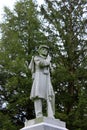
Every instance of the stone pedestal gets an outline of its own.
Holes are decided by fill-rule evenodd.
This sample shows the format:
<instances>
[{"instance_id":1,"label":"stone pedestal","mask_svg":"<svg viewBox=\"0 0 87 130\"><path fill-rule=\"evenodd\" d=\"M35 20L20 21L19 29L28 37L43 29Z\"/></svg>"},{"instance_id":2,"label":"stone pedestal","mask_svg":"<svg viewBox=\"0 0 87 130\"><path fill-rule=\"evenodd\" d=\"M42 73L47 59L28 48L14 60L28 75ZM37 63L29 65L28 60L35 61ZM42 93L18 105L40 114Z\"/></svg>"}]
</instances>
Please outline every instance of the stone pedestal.
<instances>
[{"instance_id":1,"label":"stone pedestal","mask_svg":"<svg viewBox=\"0 0 87 130\"><path fill-rule=\"evenodd\" d=\"M31 120L25 122L25 127L20 130L68 130L66 127L66 126L65 122L58 120L60 119L55 119L47 117L42 117L38 118Z\"/></svg>"}]
</instances>

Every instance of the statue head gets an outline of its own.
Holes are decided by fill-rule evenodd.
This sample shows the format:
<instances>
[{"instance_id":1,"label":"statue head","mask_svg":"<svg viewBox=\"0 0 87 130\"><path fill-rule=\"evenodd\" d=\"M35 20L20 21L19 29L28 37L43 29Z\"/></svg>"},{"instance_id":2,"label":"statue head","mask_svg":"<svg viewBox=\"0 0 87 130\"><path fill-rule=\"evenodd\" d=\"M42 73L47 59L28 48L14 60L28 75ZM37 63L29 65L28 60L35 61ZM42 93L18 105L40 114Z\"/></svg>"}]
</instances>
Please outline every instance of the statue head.
<instances>
[{"instance_id":1,"label":"statue head","mask_svg":"<svg viewBox=\"0 0 87 130\"><path fill-rule=\"evenodd\" d=\"M47 57L49 49L50 48L46 45L40 45L38 51L39 55L46 57Z\"/></svg>"}]
</instances>

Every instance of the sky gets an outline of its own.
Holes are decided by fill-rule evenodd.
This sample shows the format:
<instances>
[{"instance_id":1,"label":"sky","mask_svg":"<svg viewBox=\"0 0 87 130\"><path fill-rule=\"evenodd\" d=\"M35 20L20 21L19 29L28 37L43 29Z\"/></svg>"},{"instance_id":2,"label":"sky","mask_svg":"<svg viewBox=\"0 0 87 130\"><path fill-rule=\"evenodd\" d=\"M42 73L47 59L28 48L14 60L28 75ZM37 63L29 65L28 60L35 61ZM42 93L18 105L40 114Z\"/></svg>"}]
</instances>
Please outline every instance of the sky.
<instances>
[{"instance_id":1,"label":"sky","mask_svg":"<svg viewBox=\"0 0 87 130\"><path fill-rule=\"evenodd\" d=\"M13 7L15 3L17 0L1 0L0 3L0 21L2 21L3 11L4 6L6 6L10 8L11 9L13 9Z\"/></svg>"},{"instance_id":2,"label":"sky","mask_svg":"<svg viewBox=\"0 0 87 130\"><path fill-rule=\"evenodd\" d=\"M17 0L1 0L0 3L0 23L2 20L3 14L3 10L4 6L6 6L10 8L12 10L14 8L15 2L19 1ZM39 3L40 4L44 1L42 0L37 0Z\"/></svg>"}]
</instances>

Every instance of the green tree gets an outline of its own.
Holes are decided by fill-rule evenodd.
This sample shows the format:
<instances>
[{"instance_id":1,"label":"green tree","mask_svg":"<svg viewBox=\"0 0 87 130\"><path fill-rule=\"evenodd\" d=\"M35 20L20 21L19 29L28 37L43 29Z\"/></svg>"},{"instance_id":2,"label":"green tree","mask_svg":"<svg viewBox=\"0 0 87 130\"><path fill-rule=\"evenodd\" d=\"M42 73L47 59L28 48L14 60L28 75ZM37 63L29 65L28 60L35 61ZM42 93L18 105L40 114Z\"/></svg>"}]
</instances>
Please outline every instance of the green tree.
<instances>
[{"instance_id":1,"label":"green tree","mask_svg":"<svg viewBox=\"0 0 87 130\"><path fill-rule=\"evenodd\" d=\"M34 117L34 112L32 103L29 98L31 88L31 84L32 82L30 70L28 68L32 55L34 55L36 51L37 48L36 47L41 44L45 42L45 37L41 30L41 26L38 14L37 7L36 3L31 0L21 0L17 2L16 3L13 11L6 7L4 9L4 19L2 23L0 24L1 30L2 35L0 43L0 88L1 86L0 91L0 99L2 102L1 107L3 103L3 102L7 102L7 108L6 106L7 115L9 118L10 123L11 121L20 127L24 126L23 125L24 117L26 116L27 119L30 119ZM3 121L2 124L1 129L7 130L7 129L3 127L4 123ZM1 113L3 114L4 111L2 107L1 108ZM15 129L18 129L16 126L15 127ZM14 128L9 128L9 130L12 129Z\"/></svg>"},{"instance_id":2,"label":"green tree","mask_svg":"<svg viewBox=\"0 0 87 130\"><path fill-rule=\"evenodd\" d=\"M87 92L86 94L87 88L86 89L87 83L87 56L86 52L87 50L87 46L86 41L87 43L86 36L87 32L86 28L87 24L85 14L86 16L86 1L84 0L76 0L78 1L70 0L53 0L55 1L43 0L45 1L44 5L41 6L41 12L43 16L44 20L44 31L47 35L47 37L49 41L50 48L52 49L53 59L54 70L52 79L54 88L55 88L56 98L56 117L66 121L67 123L67 127L71 130L82 130L86 130L87 126L87 110L86 112L87 106L87 102L86 104L87 98Z\"/></svg>"}]
</instances>

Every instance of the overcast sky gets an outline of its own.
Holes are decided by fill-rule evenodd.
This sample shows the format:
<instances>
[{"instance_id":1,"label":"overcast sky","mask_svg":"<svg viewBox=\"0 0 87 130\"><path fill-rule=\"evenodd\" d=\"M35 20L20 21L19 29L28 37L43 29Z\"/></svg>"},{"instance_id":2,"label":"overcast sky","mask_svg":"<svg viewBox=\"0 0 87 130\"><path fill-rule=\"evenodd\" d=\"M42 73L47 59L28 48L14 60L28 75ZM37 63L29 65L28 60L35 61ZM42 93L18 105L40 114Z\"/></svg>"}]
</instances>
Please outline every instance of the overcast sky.
<instances>
[{"instance_id":1,"label":"overcast sky","mask_svg":"<svg viewBox=\"0 0 87 130\"><path fill-rule=\"evenodd\" d=\"M17 0L0 0L0 21L2 21L3 11L3 7L6 6L10 8L12 10L16 1L19 1ZM38 4L41 4L43 0L36 0L40 3Z\"/></svg>"},{"instance_id":2,"label":"overcast sky","mask_svg":"<svg viewBox=\"0 0 87 130\"><path fill-rule=\"evenodd\" d=\"M17 0L1 0L0 3L0 21L2 21L3 10L4 6L6 6L10 8L11 9L12 9L14 4Z\"/></svg>"}]
</instances>

